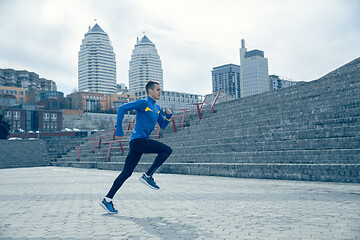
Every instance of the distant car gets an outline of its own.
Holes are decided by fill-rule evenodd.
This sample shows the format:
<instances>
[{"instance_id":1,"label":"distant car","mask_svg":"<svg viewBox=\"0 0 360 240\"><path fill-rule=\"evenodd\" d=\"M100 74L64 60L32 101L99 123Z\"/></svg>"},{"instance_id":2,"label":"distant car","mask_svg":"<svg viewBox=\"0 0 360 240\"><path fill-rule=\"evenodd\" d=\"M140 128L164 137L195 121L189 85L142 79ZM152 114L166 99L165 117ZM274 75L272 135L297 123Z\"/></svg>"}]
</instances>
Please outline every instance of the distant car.
<instances>
[{"instance_id":1,"label":"distant car","mask_svg":"<svg viewBox=\"0 0 360 240\"><path fill-rule=\"evenodd\" d=\"M38 138L28 138L28 140L38 140Z\"/></svg>"},{"instance_id":2,"label":"distant car","mask_svg":"<svg viewBox=\"0 0 360 240\"><path fill-rule=\"evenodd\" d=\"M20 138L16 137L12 137L7 140L23 140Z\"/></svg>"},{"instance_id":3,"label":"distant car","mask_svg":"<svg viewBox=\"0 0 360 240\"><path fill-rule=\"evenodd\" d=\"M73 131L79 132L80 130L81 129L74 128Z\"/></svg>"}]
</instances>

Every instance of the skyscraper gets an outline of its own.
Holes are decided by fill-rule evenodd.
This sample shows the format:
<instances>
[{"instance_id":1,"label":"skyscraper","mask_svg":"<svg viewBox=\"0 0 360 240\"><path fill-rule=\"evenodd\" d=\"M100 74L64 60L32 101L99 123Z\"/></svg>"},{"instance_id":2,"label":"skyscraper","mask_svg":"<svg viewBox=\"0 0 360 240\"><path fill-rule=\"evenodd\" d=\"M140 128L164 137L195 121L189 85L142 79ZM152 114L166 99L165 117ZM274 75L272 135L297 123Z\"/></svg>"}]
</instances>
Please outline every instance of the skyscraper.
<instances>
[{"instance_id":1,"label":"skyscraper","mask_svg":"<svg viewBox=\"0 0 360 240\"><path fill-rule=\"evenodd\" d=\"M107 33L105 33L97 23L91 29L89 25L89 31L86 33L81 45L78 57L78 90L81 91L94 92L108 94L112 94L116 92L116 64L114 51Z\"/></svg>"},{"instance_id":2,"label":"skyscraper","mask_svg":"<svg viewBox=\"0 0 360 240\"><path fill-rule=\"evenodd\" d=\"M141 39L142 40L138 40L133 51L129 65L129 91L133 94L138 98L145 97L146 95L145 89L145 85L149 80L158 81L161 85L162 88L164 88L163 83L163 73L161 61L154 44L153 44L145 34Z\"/></svg>"},{"instance_id":3,"label":"skyscraper","mask_svg":"<svg viewBox=\"0 0 360 240\"><path fill-rule=\"evenodd\" d=\"M214 67L212 73L212 83L213 93L222 90L226 93L234 97L235 98L240 95L240 67L239 65L231 64L226 64L228 65L217 66L219 67Z\"/></svg>"},{"instance_id":4,"label":"skyscraper","mask_svg":"<svg viewBox=\"0 0 360 240\"><path fill-rule=\"evenodd\" d=\"M251 51L247 51L245 47L245 40L243 39L241 40L240 59L241 70L240 73L240 87L241 97L245 97L260 93L265 92L270 90L270 84L268 74L268 59L264 57L264 52L256 49Z\"/></svg>"}]
</instances>

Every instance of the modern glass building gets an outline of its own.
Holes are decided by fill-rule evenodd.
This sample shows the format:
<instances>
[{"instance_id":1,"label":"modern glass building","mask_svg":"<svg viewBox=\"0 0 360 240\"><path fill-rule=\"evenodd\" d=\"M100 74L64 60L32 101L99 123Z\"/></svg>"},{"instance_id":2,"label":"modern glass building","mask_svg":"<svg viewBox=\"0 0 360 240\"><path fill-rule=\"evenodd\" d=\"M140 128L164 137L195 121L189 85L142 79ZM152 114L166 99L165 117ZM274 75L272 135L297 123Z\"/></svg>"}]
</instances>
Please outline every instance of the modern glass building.
<instances>
[{"instance_id":1,"label":"modern glass building","mask_svg":"<svg viewBox=\"0 0 360 240\"><path fill-rule=\"evenodd\" d=\"M214 67L212 73L212 87L213 93L217 92L221 90L224 90L224 92L234 97L235 98L240 95L240 67L239 65L231 64L226 64L228 65L217 66L219 67Z\"/></svg>"},{"instance_id":2,"label":"modern glass building","mask_svg":"<svg viewBox=\"0 0 360 240\"><path fill-rule=\"evenodd\" d=\"M129 65L129 88L130 92L138 98L146 97L145 86L149 80L158 81L164 90L163 81L163 73L161 61L154 44L153 44L145 34L141 39L142 40L138 40L133 51Z\"/></svg>"},{"instance_id":3,"label":"modern glass building","mask_svg":"<svg viewBox=\"0 0 360 240\"><path fill-rule=\"evenodd\" d=\"M243 38L242 40L240 52L240 63L241 67L240 76L240 91L241 97L245 97L260 93L265 92L270 90L270 85L268 73L268 59L264 57L264 52L256 49L251 51L247 51L245 47L245 41Z\"/></svg>"},{"instance_id":4,"label":"modern glass building","mask_svg":"<svg viewBox=\"0 0 360 240\"><path fill-rule=\"evenodd\" d=\"M78 57L78 91L89 92L93 92L107 94L112 94L116 92L116 64L114 51L107 33L105 33L99 25L95 24L91 29L89 26L89 31L86 33L81 45Z\"/></svg>"}]
</instances>

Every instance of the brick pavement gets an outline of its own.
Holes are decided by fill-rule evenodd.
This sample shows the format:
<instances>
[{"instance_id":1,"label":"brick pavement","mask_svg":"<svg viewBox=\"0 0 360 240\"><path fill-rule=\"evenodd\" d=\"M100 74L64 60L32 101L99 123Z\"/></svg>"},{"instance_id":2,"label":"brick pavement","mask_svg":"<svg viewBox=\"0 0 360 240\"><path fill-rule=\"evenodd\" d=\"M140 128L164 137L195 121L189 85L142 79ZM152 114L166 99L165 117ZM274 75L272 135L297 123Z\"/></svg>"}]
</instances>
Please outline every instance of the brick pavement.
<instances>
[{"instance_id":1,"label":"brick pavement","mask_svg":"<svg viewBox=\"0 0 360 240\"><path fill-rule=\"evenodd\" d=\"M172 239L324 239L360 239L360 184L354 184L265 180L181 175L158 174L154 177L161 188L160 192L151 190L138 181L139 173L134 173L115 196L114 203L120 214L115 215L106 214L98 203L110 187L118 172L87 169L44 167L35 168L0 169L0 239Z\"/></svg>"}]
</instances>

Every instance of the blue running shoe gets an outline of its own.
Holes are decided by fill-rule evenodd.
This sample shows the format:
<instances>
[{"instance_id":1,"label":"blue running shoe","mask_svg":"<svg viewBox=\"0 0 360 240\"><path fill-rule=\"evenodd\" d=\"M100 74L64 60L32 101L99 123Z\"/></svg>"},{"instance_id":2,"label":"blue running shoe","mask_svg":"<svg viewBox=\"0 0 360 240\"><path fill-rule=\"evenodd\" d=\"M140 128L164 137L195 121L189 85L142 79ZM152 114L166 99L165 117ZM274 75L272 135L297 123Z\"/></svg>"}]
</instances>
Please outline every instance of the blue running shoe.
<instances>
[{"instance_id":1,"label":"blue running shoe","mask_svg":"<svg viewBox=\"0 0 360 240\"><path fill-rule=\"evenodd\" d=\"M152 176L150 176L150 177L145 174L143 174L139 179L140 181L149 187L155 190L156 190L160 189L158 185L157 186Z\"/></svg>"},{"instance_id":2,"label":"blue running shoe","mask_svg":"<svg viewBox=\"0 0 360 240\"><path fill-rule=\"evenodd\" d=\"M116 210L115 209L112 202L106 202L106 200L104 199L99 203L102 208L107 212L111 214L116 214L119 212Z\"/></svg>"}]
</instances>

